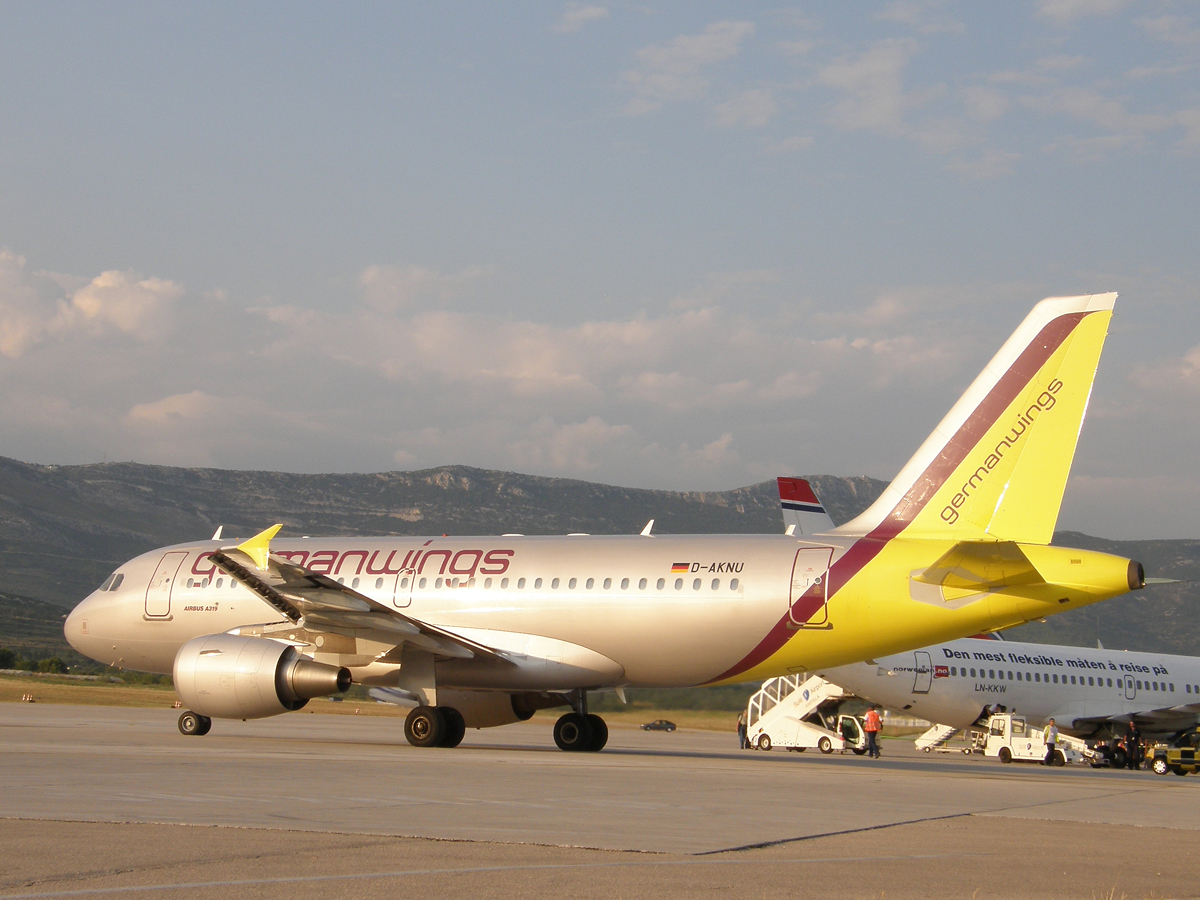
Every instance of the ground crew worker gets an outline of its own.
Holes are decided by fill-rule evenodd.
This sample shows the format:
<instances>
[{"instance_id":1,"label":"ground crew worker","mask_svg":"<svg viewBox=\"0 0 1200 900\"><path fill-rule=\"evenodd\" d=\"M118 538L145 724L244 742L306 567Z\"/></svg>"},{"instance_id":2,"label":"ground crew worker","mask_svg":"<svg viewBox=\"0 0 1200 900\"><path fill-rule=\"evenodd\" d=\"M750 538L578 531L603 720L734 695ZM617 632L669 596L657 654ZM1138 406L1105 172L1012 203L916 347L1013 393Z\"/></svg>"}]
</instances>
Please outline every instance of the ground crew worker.
<instances>
[{"instance_id":1,"label":"ground crew worker","mask_svg":"<svg viewBox=\"0 0 1200 900\"><path fill-rule=\"evenodd\" d=\"M868 754L870 758L878 759L881 755L878 743L878 736L882 728L882 722L877 706L870 706L864 717L863 730L866 736Z\"/></svg>"},{"instance_id":2,"label":"ground crew worker","mask_svg":"<svg viewBox=\"0 0 1200 900\"><path fill-rule=\"evenodd\" d=\"M743 750L747 748L747 724L745 711L739 714L737 722L737 732L739 740L739 749Z\"/></svg>"},{"instance_id":3,"label":"ground crew worker","mask_svg":"<svg viewBox=\"0 0 1200 900\"><path fill-rule=\"evenodd\" d=\"M1143 753L1139 740L1141 734L1132 718L1127 726L1125 739L1127 759L1126 764L1131 771L1140 769Z\"/></svg>"},{"instance_id":4,"label":"ground crew worker","mask_svg":"<svg viewBox=\"0 0 1200 900\"><path fill-rule=\"evenodd\" d=\"M1044 742L1047 748L1047 752L1044 760L1042 764L1050 766L1055 765L1055 754L1058 735L1058 730L1055 723L1055 719L1051 718L1046 726L1043 734Z\"/></svg>"}]
</instances>

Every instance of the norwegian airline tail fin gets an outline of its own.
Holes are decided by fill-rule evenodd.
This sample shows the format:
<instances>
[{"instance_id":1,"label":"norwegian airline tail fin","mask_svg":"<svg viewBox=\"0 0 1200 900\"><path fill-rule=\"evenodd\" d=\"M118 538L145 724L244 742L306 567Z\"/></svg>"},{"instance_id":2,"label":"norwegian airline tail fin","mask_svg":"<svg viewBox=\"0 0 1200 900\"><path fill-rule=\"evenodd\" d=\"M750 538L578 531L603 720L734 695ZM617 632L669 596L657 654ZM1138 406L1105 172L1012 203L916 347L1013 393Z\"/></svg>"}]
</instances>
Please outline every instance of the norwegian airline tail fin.
<instances>
[{"instance_id":1,"label":"norwegian airline tail fin","mask_svg":"<svg viewBox=\"0 0 1200 900\"><path fill-rule=\"evenodd\" d=\"M800 478L779 477L777 480L784 524L787 534L806 535L826 533L834 529L834 524L820 502L808 481Z\"/></svg>"},{"instance_id":2,"label":"norwegian airline tail fin","mask_svg":"<svg viewBox=\"0 0 1200 900\"><path fill-rule=\"evenodd\" d=\"M862 514L835 531L848 535L943 537L961 540L1006 540L1047 545L1051 539L1111 315L1116 293L1047 299L1038 303L876 502Z\"/></svg>"}]
</instances>

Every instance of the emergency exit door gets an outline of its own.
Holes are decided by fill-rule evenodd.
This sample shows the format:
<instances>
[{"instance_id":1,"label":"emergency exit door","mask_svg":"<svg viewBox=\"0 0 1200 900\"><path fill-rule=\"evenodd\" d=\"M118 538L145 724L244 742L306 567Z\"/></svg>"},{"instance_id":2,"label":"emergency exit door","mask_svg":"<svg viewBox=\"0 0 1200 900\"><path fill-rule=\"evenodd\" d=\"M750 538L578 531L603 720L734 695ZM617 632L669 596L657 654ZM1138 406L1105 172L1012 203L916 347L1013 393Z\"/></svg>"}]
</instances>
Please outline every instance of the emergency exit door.
<instances>
[{"instance_id":1,"label":"emergency exit door","mask_svg":"<svg viewBox=\"0 0 1200 900\"><path fill-rule=\"evenodd\" d=\"M791 623L795 626L822 626L827 624L827 577L833 550L829 548L802 548L797 552L793 566L789 605Z\"/></svg>"},{"instance_id":2,"label":"emergency exit door","mask_svg":"<svg viewBox=\"0 0 1200 900\"><path fill-rule=\"evenodd\" d=\"M1136 689L1135 680L1132 675L1126 675L1124 678L1124 684L1125 698L1131 700L1136 699Z\"/></svg>"}]
</instances>

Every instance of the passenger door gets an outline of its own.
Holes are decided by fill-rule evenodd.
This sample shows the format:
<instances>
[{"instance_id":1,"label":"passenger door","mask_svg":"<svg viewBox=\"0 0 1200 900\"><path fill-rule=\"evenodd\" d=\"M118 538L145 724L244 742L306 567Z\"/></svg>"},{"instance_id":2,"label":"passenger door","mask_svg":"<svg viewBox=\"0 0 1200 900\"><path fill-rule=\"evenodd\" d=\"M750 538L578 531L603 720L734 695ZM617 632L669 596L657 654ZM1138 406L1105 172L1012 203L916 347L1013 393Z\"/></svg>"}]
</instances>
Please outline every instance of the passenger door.
<instances>
[{"instance_id":1,"label":"passenger door","mask_svg":"<svg viewBox=\"0 0 1200 900\"><path fill-rule=\"evenodd\" d=\"M181 551L174 551L165 554L156 569L148 587L145 598L145 617L150 618L165 618L170 616L170 607L171 595L177 574L188 553Z\"/></svg>"},{"instance_id":2,"label":"passenger door","mask_svg":"<svg viewBox=\"0 0 1200 900\"><path fill-rule=\"evenodd\" d=\"M930 654L926 651L916 651L914 655L915 659L915 679L912 693L928 693L931 687L933 675L933 669Z\"/></svg>"},{"instance_id":3,"label":"passenger door","mask_svg":"<svg viewBox=\"0 0 1200 900\"><path fill-rule=\"evenodd\" d=\"M1135 680L1132 675L1126 675L1124 678L1124 682L1125 698L1131 700L1136 699L1136 691Z\"/></svg>"}]
</instances>

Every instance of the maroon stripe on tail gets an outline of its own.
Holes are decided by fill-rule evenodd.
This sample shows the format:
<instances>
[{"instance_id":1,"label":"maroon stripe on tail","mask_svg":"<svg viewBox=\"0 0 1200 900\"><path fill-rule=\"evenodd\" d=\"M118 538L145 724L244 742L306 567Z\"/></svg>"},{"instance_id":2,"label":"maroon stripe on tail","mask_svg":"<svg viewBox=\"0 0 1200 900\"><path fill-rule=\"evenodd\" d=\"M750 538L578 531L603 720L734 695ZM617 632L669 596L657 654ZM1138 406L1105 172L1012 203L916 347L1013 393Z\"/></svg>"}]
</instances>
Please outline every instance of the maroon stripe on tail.
<instances>
[{"instance_id":1,"label":"maroon stripe on tail","mask_svg":"<svg viewBox=\"0 0 1200 900\"><path fill-rule=\"evenodd\" d=\"M897 536L908 526L1030 381L1069 336L1088 312L1077 312L1060 316L1045 325L1034 340L1027 345L1018 357L892 510L870 534L859 540L830 568L828 580L829 600L882 550L888 541ZM793 629L789 627L791 615L789 610L750 653L735 665L711 680L715 682L734 677L753 668L778 651L791 637Z\"/></svg>"}]
</instances>

